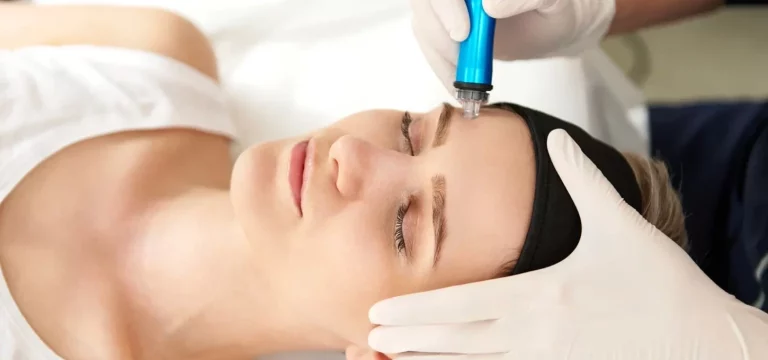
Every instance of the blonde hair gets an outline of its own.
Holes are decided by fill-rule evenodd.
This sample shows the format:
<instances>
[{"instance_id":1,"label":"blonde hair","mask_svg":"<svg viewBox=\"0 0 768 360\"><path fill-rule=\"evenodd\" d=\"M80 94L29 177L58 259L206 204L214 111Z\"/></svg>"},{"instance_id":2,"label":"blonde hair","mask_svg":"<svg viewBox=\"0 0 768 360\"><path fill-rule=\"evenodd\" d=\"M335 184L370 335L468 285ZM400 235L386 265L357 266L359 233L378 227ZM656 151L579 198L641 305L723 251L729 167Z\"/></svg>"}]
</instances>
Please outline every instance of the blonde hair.
<instances>
[{"instance_id":1,"label":"blonde hair","mask_svg":"<svg viewBox=\"0 0 768 360\"><path fill-rule=\"evenodd\" d=\"M642 202L641 214L648 222L652 224L676 243L687 250L688 240L685 228L685 219L679 194L671 184L667 167L662 161L650 158L633 153L622 153L632 169L640 189Z\"/></svg>"}]
</instances>

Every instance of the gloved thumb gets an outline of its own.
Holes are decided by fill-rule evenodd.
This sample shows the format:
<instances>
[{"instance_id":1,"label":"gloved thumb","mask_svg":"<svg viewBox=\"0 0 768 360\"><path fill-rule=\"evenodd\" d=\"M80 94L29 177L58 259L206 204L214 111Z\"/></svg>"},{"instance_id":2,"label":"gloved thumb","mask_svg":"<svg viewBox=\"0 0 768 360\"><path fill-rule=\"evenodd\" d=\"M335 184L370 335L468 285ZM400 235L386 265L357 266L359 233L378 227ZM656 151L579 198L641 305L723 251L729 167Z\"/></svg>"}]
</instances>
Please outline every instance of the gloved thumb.
<instances>
[{"instance_id":1,"label":"gloved thumb","mask_svg":"<svg viewBox=\"0 0 768 360\"><path fill-rule=\"evenodd\" d=\"M581 219L583 233L588 232L590 224L613 224L618 228L625 227L632 223L637 224L641 217L635 210L624 204L623 198L591 160L583 153L578 145L564 129L555 129L548 135L547 144L548 151L552 162L573 201Z\"/></svg>"},{"instance_id":2,"label":"gloved thumb","mask_svg":"<svg viewBox=\"0 0 768 360\"><path fill-rule=\"evenodd\" d=\"M460 42L466 39L469 34L470 28L470 23L468 11L464 0L431 0L431 4L433 11L452 40Z\"/></svg>"},{"instance_id":3,"label":"gloved thumb","mask_svg":"<svg viewBox=\"0 0 768 360\"><path fill-rule=\"evenodd\" d=\"M545 11L560 1L556 0L483 0L483 7L486 13L490 16L497 19L510 17L534 10Z\"/></svg>"}]
</instances>

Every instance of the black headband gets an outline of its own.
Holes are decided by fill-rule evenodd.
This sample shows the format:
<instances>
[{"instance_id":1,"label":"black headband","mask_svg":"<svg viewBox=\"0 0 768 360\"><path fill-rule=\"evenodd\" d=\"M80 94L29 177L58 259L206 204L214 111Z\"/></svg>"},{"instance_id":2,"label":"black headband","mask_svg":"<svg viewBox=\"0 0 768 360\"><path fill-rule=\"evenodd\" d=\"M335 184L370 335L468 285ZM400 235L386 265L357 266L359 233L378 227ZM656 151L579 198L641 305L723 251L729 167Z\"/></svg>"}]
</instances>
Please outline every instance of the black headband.
<instances>
[{"instance_id":1,"label":"black headband","mask_svg":"<svg viewBox=\"0 0 768 360\"><path fill-rule=\"evenodd\" d=\"M536 163L535 193L530 226L520 256L512 271L512 275L540 269L553 265L563 260L575 249L581 234L581 225L578 213L573 202L552 163L547 148L547 137L552 130L564 129L580 147L584 154L592 161L629 205L638 211L642 208L640 190L631 167L620 152L608 145L592 137L579 127L535 110L508 103L495 103L488 107L508 110L519 114L527 124L532 138Z\"/></svg>"}]
</instances>

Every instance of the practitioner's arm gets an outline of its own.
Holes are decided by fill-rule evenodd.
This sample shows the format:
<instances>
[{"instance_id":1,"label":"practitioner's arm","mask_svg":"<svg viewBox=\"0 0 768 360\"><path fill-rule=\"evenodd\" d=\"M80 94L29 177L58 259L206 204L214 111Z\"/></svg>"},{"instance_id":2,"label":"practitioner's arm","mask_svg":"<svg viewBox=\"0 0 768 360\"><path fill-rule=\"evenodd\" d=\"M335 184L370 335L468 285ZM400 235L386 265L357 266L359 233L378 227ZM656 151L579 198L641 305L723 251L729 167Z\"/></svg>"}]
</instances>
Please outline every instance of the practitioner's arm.
<instances>
[{"instance_id":1,"label":"practitioner's arm","mask_svg":"<svg viewBox=\"0 0 768 360\"><path fill-rule=\"evenodd\" d=\"M726 3L753 3L764 2L767 0L739 0L735 1L713 0L616 0L616 12L608 34L619 34L633 31L652 26L686 18L692 16L710 11L718 8Z\"/></svg>"}]
</instances>

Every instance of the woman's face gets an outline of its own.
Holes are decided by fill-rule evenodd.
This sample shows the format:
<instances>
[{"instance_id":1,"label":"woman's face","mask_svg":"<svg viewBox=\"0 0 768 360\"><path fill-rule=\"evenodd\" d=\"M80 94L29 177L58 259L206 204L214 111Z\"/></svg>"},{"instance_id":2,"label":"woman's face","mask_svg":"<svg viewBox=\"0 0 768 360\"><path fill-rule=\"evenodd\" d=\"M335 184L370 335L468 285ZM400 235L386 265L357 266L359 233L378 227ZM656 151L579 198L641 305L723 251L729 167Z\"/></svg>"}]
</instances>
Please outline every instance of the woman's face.
<instances>
[{"instance_id":1,"label":"woman's face","mask_svg":"<svg viewBox=\"0 0 768 360\"><path fill-rule=\"evenodd\" d=\"M238 220L259 255L259 260L286 306L315 324L326 326L344 339L364 345L369 327L366 311L377 301L394 296L493 278L519 254L529 223L534 191L534 156L528 127L517 115L501 109L483 109L479 118L471 120L462 119L460 110L446 105L425 113L411 113L410 118L401 111L375 110L354 114L329 127L299 138L260 144L248 149L237 160L232 181L232 199ZM303 176L301 165L305 160L299 143L308 142ZM293 192L299 187L302 199L297 203ZM292 157L299 160L293 163L293 189L291 178Z\"/></svg>"}]
</instances>

